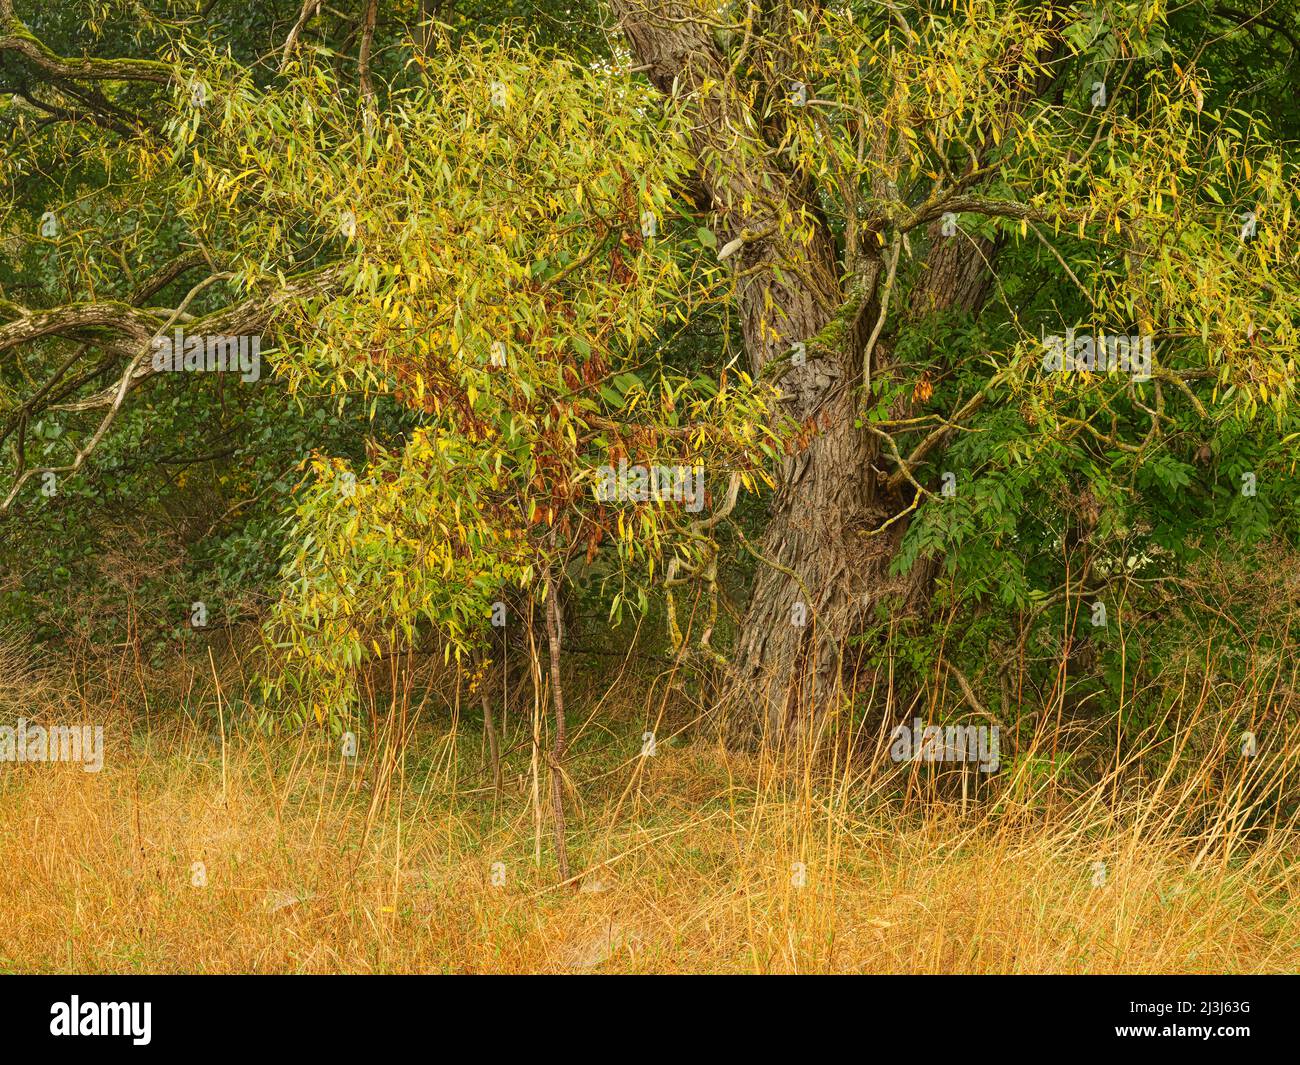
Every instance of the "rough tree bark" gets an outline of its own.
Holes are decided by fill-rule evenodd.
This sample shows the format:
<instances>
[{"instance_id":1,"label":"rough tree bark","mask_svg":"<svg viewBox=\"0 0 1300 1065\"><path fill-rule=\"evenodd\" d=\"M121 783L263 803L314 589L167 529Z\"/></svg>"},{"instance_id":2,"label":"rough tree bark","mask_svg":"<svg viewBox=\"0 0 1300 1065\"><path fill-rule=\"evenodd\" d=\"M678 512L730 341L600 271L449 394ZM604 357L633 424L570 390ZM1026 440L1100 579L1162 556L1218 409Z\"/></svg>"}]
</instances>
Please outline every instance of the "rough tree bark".
<instances>
[{"instance_id":1,"label":"rough tree bark","mask_svg":"<svg viewBox=\"0 0 1300 1065\"><path fill-rule=\"evenodd\" d=\"M928 598L936 567L920 561L906 577L891 575L891 565L907 527L906 511L914 491L909 485L894 487L882 468L880 439L855 428L859 402L856 390L862 355L879 310L882 270L872 271L870 297L861 300L864 314L851 299L846 308L851 318L841 345L845 358L841 377L829 387L808 448L785 461L760 549L763 560L741 630L739 666L765 714L751 724L778 735L801 716L812 720L838 696L848 637L861 630L876 604L886 598L916 608ZM930 242L933 249L902 313L910 318L945 310L974 311L984 300L990 276L986 266L996 250L986 241L963 241ZM894 371L891 339L883 336L871 353L872 373L879 378ZM901 418L913 413L908 402L893 412ZM796 625L796 610L807 615L803 626Z\"/></svg>"},{"instance_id":2,"label":"rough tree bark","mask_svg":"<svg viewBox=\"0 0 1300 1065\"><path fill-rule=\"evenodd\" d=\"M735 259L738 310L751 369L760 374L779 361L786 410L804 426L806 445L783 461L769 523L757 549L762 560L740 634L737 665L746 702L756 707L735 736L743 741L763 730L782 736L795 720L816 718L838 695L846 641L885 595L912 596L933 577L929 570L892 580L888 571L904 530L911 490L892 487L880 464L880 439L855 426L865 350L877 321L888 271L874 231L862 233L858 248L847 248L844 265L805 182L776 163L740 93L729 91L729 65L695 9L674 0L612 0L636 60L662 94L686 101L699 176L729 242L742 242ZM984 296L989 249L964 240L930 243L935 250L909 296L913 309L974 308ZM872 373L888 373L891 341L880 335L871 353ZM789 360L797 341L806 344L803 360Z\"/></svg>"}]
</instances>

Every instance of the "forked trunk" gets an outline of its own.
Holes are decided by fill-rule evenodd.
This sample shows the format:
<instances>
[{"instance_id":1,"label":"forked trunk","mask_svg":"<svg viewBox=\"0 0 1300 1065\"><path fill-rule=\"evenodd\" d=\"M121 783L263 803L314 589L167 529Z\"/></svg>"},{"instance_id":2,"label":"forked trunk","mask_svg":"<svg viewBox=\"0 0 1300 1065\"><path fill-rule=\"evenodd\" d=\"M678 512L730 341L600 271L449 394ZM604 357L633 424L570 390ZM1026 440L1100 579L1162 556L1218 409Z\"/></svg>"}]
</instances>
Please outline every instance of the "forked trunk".
<instances>
[{"instance_id":1,"label":"forked trunk","mask_svg":"<svg viewBox=\"0 0 1300 1065\"><path fill-rule=\"evenodd\" d=\"M888 486L879 437L858 428L860 393L856 388L835 388L816 417L816 432L806 448L784 463L760 549L762 560L740 634L738 663L748 701L759 711L731 731L743 743L764 731L779 743L795 721L818 721L844 694L843 683L857 663L847 642L872 622L876 607L918 609L927 601L937 567L920 561L904 576L890 571L906 529L913 488ZM989 241L937 244L935 228L926 268L911 290L901 316L914 318L946 310L973 312L982 304L990 281L987 265L996 257L997 246ZM856 385L862 356L880 309L874 295L855 310L844 334L844 374ZM876 379L902 369L892 364L892 341L882 336L871 356ZM898 418L915 413L907 399L893 412Z\"/></svg>"},{"instance_id":2,"label":"forked trunk","mask_svg":"<svg viewBox=\"0 0 1300 1065\"><path fill-rule=\"evenodd\" d=\"M895 581L888 572L905 527L912 488L886 490L878 437L857 427L865 351L879 321L885 274L876 233L859 233L843 264L807 179L791 172L763 140L759 123L699 9L678 0L613 0L614 11L645 74L665 95L689 101L691 137L702 183L738 277L738 308L751 369L758 374L788 360L780 376L786 410L802 424L805 445L784 461L767 529L759 544L762 561L737 645L741 704L749 709L737 738L750 738L765 728L783 738L793 720L817 720L839 697L847 642L885 597L900 594L911 603L929 582L930 570ZM907 315L947 307L974 308L981 297L990 249L970 240L939 242L931 232L933 250L906 303L895 293L892 308ZM890 372L890 338L880 335L872 356L873 374Z\"/></svg>"}]
</instances>

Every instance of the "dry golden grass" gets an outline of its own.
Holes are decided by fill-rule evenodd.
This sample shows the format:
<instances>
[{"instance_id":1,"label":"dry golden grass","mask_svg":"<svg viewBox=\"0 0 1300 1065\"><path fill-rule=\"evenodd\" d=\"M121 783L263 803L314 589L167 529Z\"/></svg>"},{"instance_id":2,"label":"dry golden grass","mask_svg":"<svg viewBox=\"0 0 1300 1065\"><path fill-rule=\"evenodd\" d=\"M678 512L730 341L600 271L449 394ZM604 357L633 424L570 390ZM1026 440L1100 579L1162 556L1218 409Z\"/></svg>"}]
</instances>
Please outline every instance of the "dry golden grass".
<instances>
[{"instance_id":1,"label":"dry golden grass","mask_svg":"<svg viewBox=\"0 0 1300 1065\"><path fill-rule=\"evenodd\" d=\"M354 767L326 739L273 739L226 723L226 737L179 714L147 734L126 729L128 697L119 693L107 732L105 768L96 775L70 765L0 766L0 929L0 970L24 972L781 972L949 973L1274 972L1294 970L1300 960L1295 829L1243 800L1250 791L1204 774L1148 780L1139 791L1121 791L1114 779L1059 802L1043 792L966 803L908 800L898 781L826 758L817 775L783 770L764 755L740 756L702 739L662 742L654 758L637 758L642 723L626 719L574 745L569 840L579 882L557 887L547 825L534 818L526 749L508 762L507 791L498 800L484 783L477 731L463 720L425 715L399 756L382 734ZM47 720L102 720L80 696L50 704ZM504 864L505 885L492 884L495 862ZM202 862L207 884L195 886L195 862Z\"/></svg>"}]
</instances>

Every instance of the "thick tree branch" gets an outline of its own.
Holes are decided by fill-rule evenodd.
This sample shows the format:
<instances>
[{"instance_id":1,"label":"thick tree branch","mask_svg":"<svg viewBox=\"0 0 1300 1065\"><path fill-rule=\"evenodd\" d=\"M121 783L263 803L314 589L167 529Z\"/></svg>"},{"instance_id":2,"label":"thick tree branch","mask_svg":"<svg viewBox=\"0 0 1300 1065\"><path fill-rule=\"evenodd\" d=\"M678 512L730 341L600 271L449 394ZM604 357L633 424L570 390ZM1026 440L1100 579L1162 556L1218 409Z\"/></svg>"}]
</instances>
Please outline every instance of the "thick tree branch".
<instances>
[{"instance_id":1,"label":"thick tree branch","mask_svg":"<svg viewBox=\"0 0 1300 1065\"><path fill-rule=\"evenodd\" d=\"M9 420L20 428L14 481L0 506L0 516L6 515L27 480L45 473L75 473L102 440L121 409L128 393L156 373L152 363L153 339L167 331L201 290L228 275L215 273L196 285L167 319L127 303L112 301L77 304L34 313L26 312L0 327L0 352L21 344L57 336L97 343L116 359L125 358L128 365L112 386L83 400L59 405L57 409L71 412L106 411L90 440L79 448L69 464L27 469L24 446L26 421L48 406L54 386L84 349L79 350L33 398L28 400ZM338 264L300 275L280 287L188 322L186 331L194 335L245 335L265 329L285 305L331 292L344 277L345 268ZM141 291L151 294L198 263L192 255L179 257L148 282Z\"/></svg>"},{"instance_id":2,"label":"thick tree branch","mask_svg":"<svg viewBox=\"0 0 1300 1065\"><path fill-rule=\"evenodd\" d=\"M165 64L154 60L134 59L66 58L55 53L33 35L26 25L14 14L12 0L0 0L0 52L13 52L23 56L46 74L71 79L136 81L167 85L172 79L172 70Z\"/></svg>"}]
</instances>

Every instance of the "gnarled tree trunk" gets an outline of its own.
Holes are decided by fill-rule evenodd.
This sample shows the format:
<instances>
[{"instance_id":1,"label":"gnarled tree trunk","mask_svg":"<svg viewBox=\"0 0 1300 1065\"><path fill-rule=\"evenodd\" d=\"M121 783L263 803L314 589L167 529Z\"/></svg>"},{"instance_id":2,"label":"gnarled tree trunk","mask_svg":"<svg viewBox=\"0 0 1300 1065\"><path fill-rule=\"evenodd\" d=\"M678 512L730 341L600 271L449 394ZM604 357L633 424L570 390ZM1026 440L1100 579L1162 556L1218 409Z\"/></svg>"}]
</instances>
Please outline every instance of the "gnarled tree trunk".
<instances>
[{"instance_id":1,"label":"gnarled tree trunk","mask_svg":"<svg viewBox=\"0 0 1300 1065\"><path fill-rule=\"evenodd\" d=\"M751 724L779 736L801 713L814 718L838 697L847 654L846 639L861 631L877 604L886 600L915 607L928 597L935 567L921 562L907 576L891 575L891 566L908 523L905 514L914 489L897 490L882 474L879 439L855 427L859 415L857 390L842 385L828 392L809 446L784 464L769 523L761 542L763 561L741 630L739 666L748 685L757 692L764 716ZM943 310L976 311L986 295L993 244L983 241L936 244L903 312L914 317ZM873 287L883 283L878 266L870 279L874 294L863 302L844 338L845 380L855 384L880 304ZM893 344L884 337L872 351L873 374L889 374ZM910 402L894 413L901 418L911 413Z\"/></svg>"},{"instance_id":2,"label":"gnarled tree trunk","mask_svg":"<svg viewBox=\"0 0 1300 1065\"><path fill-rule=\"evenodd\" d=\"M887 487L876 435L857 426L865 352L876 329L888 274L875 232L863 233L841 258L806 181L782 167L763 140L759 124L733 81L729 65L694 7L670 0L612 0L638 62L663 94L688 101L691 136L703 186L725 231L718 240L742 244L735 257L738 308L750 366L756 374L778 369L787 411L804 426L806 445L783 462L768 527L759 545L760 568L740 634L737 665L746 701L755 711L740 732L783 734L792 721L825 712L838 696L846 642L886 595L912 596L930 580L929 571L891 580L889 569L905 527L912 488ZM983 296L989 249L963 241L932 242L931 260L910 293L911 311L976 306ZM877 335L871 357L873 374L889 373L890 339ZM790 355L800 341L806 346L795 360Z\"/></svg>"}]
</instances>

